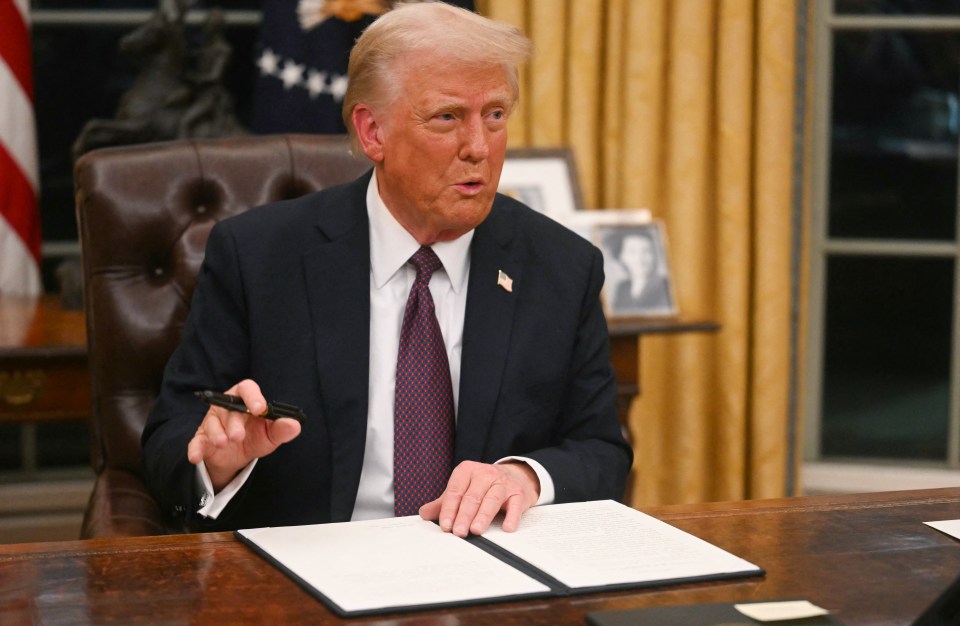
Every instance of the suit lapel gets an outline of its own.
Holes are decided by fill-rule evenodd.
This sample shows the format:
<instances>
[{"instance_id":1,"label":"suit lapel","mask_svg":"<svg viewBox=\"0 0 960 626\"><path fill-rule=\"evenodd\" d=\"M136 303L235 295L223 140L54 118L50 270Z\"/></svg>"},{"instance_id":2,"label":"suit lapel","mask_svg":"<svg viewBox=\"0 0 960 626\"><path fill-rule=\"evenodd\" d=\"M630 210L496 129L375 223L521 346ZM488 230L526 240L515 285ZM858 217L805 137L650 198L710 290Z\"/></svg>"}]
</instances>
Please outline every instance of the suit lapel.
<instances>
[{"instance_id":1,"label":"suit lapel","mask_svg":"<svg viewBox=\"0 0 960 626\"><path fill-rule=\"evenodd\" d=\"M330 442L332 465L331 518L334 522L350 520L359 483L364 452L368 403L369 341L369 229L365 206L365 194L369 175L335 195L331 194L319 209L318 229L323 242L304 254L303 261L316 350L322 399Z\"/></svg>"},{"instance_id":2,"label":"suit lapel","mask_svg":"<svg viewBox=\"0 0 960 626\"><path fill-rule=\"evenodd\" d=\"M523 288L521 266L516 258L513 243L513 214L507 211L498 197L489 216L476 230L471 247L471 262L461 361L461 377L456 440L455 464L465 460L482 460L498 397L510 342L517 291ZM498 284L498 274L501 270L513 280L513 294Z\"/></svg>"}]
</instances>

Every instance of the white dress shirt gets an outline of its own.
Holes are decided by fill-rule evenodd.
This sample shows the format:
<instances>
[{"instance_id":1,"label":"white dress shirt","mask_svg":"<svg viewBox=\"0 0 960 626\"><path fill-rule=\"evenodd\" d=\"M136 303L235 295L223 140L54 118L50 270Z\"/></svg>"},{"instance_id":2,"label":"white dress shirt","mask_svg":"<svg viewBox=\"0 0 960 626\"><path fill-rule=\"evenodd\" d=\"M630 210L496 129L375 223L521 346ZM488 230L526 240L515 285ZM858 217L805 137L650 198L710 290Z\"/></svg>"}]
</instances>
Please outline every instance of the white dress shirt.
<instances>
[{"instance_id":1,"label":"white dress shirt","mask_svg":"<svg viewBox=\"0 0 960 626\"><path fill-rule=\"evenodd\" d=\"M367 433L359 488L351 520L387 518L394 516L393 469L395 376L403 312L417 271L408 261L421 246L396 220L383 203L374 174L368 187L366 199L370 232L370 344ZM470 262L469 250L474 230L452 241L435 243L431 247L444 265L432 275L429 286L449 362L455 412L458 405L461 356ZM203 462L198 467L198 482L201 494L199 514L215 519L246 480L256 463L255 459L216 495ZM548 504L554 501L554 487L552 479L542 465L526 457L507 457L498 461L518 460L528 463L540 480L540 495L537 504Z\"/></svg>"}]
</instances>

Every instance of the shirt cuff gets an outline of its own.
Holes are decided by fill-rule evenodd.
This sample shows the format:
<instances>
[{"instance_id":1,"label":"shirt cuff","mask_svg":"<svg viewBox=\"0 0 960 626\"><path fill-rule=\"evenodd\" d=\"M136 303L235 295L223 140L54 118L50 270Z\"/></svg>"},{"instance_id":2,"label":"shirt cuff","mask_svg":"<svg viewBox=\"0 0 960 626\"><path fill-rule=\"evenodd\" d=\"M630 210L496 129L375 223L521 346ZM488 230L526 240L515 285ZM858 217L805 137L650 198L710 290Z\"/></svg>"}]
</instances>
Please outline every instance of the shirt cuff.
<instances>
[{"instance_id":1,"label":"shirt cuff","mask_svg":"<svg viewBox=\"0 0 960 626\"><path fill-rule=\"evenodd\" d=\"M256 458L244 468L218 493L214 493L211 479L203 461L198 464L196 476L198 490L200 494L199 508L196 513L210 519L216 519L231 500L245 483L256 464Z\"/></svg>"},{"instance_id":2,"label":"shirt cuff","mask_svg":"<svg viewBox=\"0 0 960 626\"><path fill-rule=\"evenodd\" d=\"M521 456L509 456L498 460L495 464L504 463L510 461L520 461L528 465L534 471L538 478L540 485L540 493L537 501L534 506L553 504L555 497L555 487L552 478L545 468L538 462L532 459Z\"/></svg>"}]
</instances>

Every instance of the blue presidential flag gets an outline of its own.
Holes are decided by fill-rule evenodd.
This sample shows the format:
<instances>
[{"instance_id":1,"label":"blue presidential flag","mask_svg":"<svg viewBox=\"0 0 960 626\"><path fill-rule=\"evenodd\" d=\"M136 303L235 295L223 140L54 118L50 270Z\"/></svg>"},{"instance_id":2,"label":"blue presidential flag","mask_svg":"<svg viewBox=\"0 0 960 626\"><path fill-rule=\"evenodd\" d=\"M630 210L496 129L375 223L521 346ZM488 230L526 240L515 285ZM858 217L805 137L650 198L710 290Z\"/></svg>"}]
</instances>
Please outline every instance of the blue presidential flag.
<instances>
[{"instance_id":1,"label":"blue presidential flag","mask_svg":"<svg viewBox=\"0 0 960 626\"><path fill-rule=\"evenodd\" d=\"M255 60L257 75L254 98L253 131L262 134L297 132L325 134L338 134L346 132L341 116L341 108L347 85L347 66L353 43L378 14L393 5L392 0L366 0L340 4L353 4L367 12L345 15L346 19L334 15L321 20L300 17L302 13L320 14L325 6L323 0L264 0L262 7L261 39ZM457 0L448 2L474 11L474 0ZM382 9L375 8L382 3Z\"/></svg>"},{"instance_id":2,"label":"blue presidential flag","mask_svg":"<svg viewBox=\"0 0 960 626\"><path fill-rule=\"evenodd\" d=\"M332 17L306 31L299 24L297 9L299 0L265 0L263 4L261 41L256 60L258 76L255 88L253 130L262 134L292 132L335 134L346 132L341 117L340 110L347 83L347 63L353 43L367 25L373 22L374 16L365 16L356 21L348 22Z\"/></svg>"}]
</instances>

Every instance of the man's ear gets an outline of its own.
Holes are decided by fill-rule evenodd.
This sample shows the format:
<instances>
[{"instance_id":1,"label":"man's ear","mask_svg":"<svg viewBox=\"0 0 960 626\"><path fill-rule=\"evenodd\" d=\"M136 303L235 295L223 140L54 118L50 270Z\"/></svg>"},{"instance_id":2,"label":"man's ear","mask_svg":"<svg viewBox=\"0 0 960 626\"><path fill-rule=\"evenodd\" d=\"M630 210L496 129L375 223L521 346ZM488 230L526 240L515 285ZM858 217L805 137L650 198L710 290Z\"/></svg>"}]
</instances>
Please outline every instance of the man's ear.
<instances>
[{"instance_id":1,"label":"man's ear","mask_svg":"<svg viewBox=\"0 0 960 626\"><path fill-rule=\"evenodd\" d=\"M383 140L383 129L373 111L366 104L357 104L352 111L352 119L359 143L366 156L377 164L384 159Z\"/></svg>"}]
</instances>

